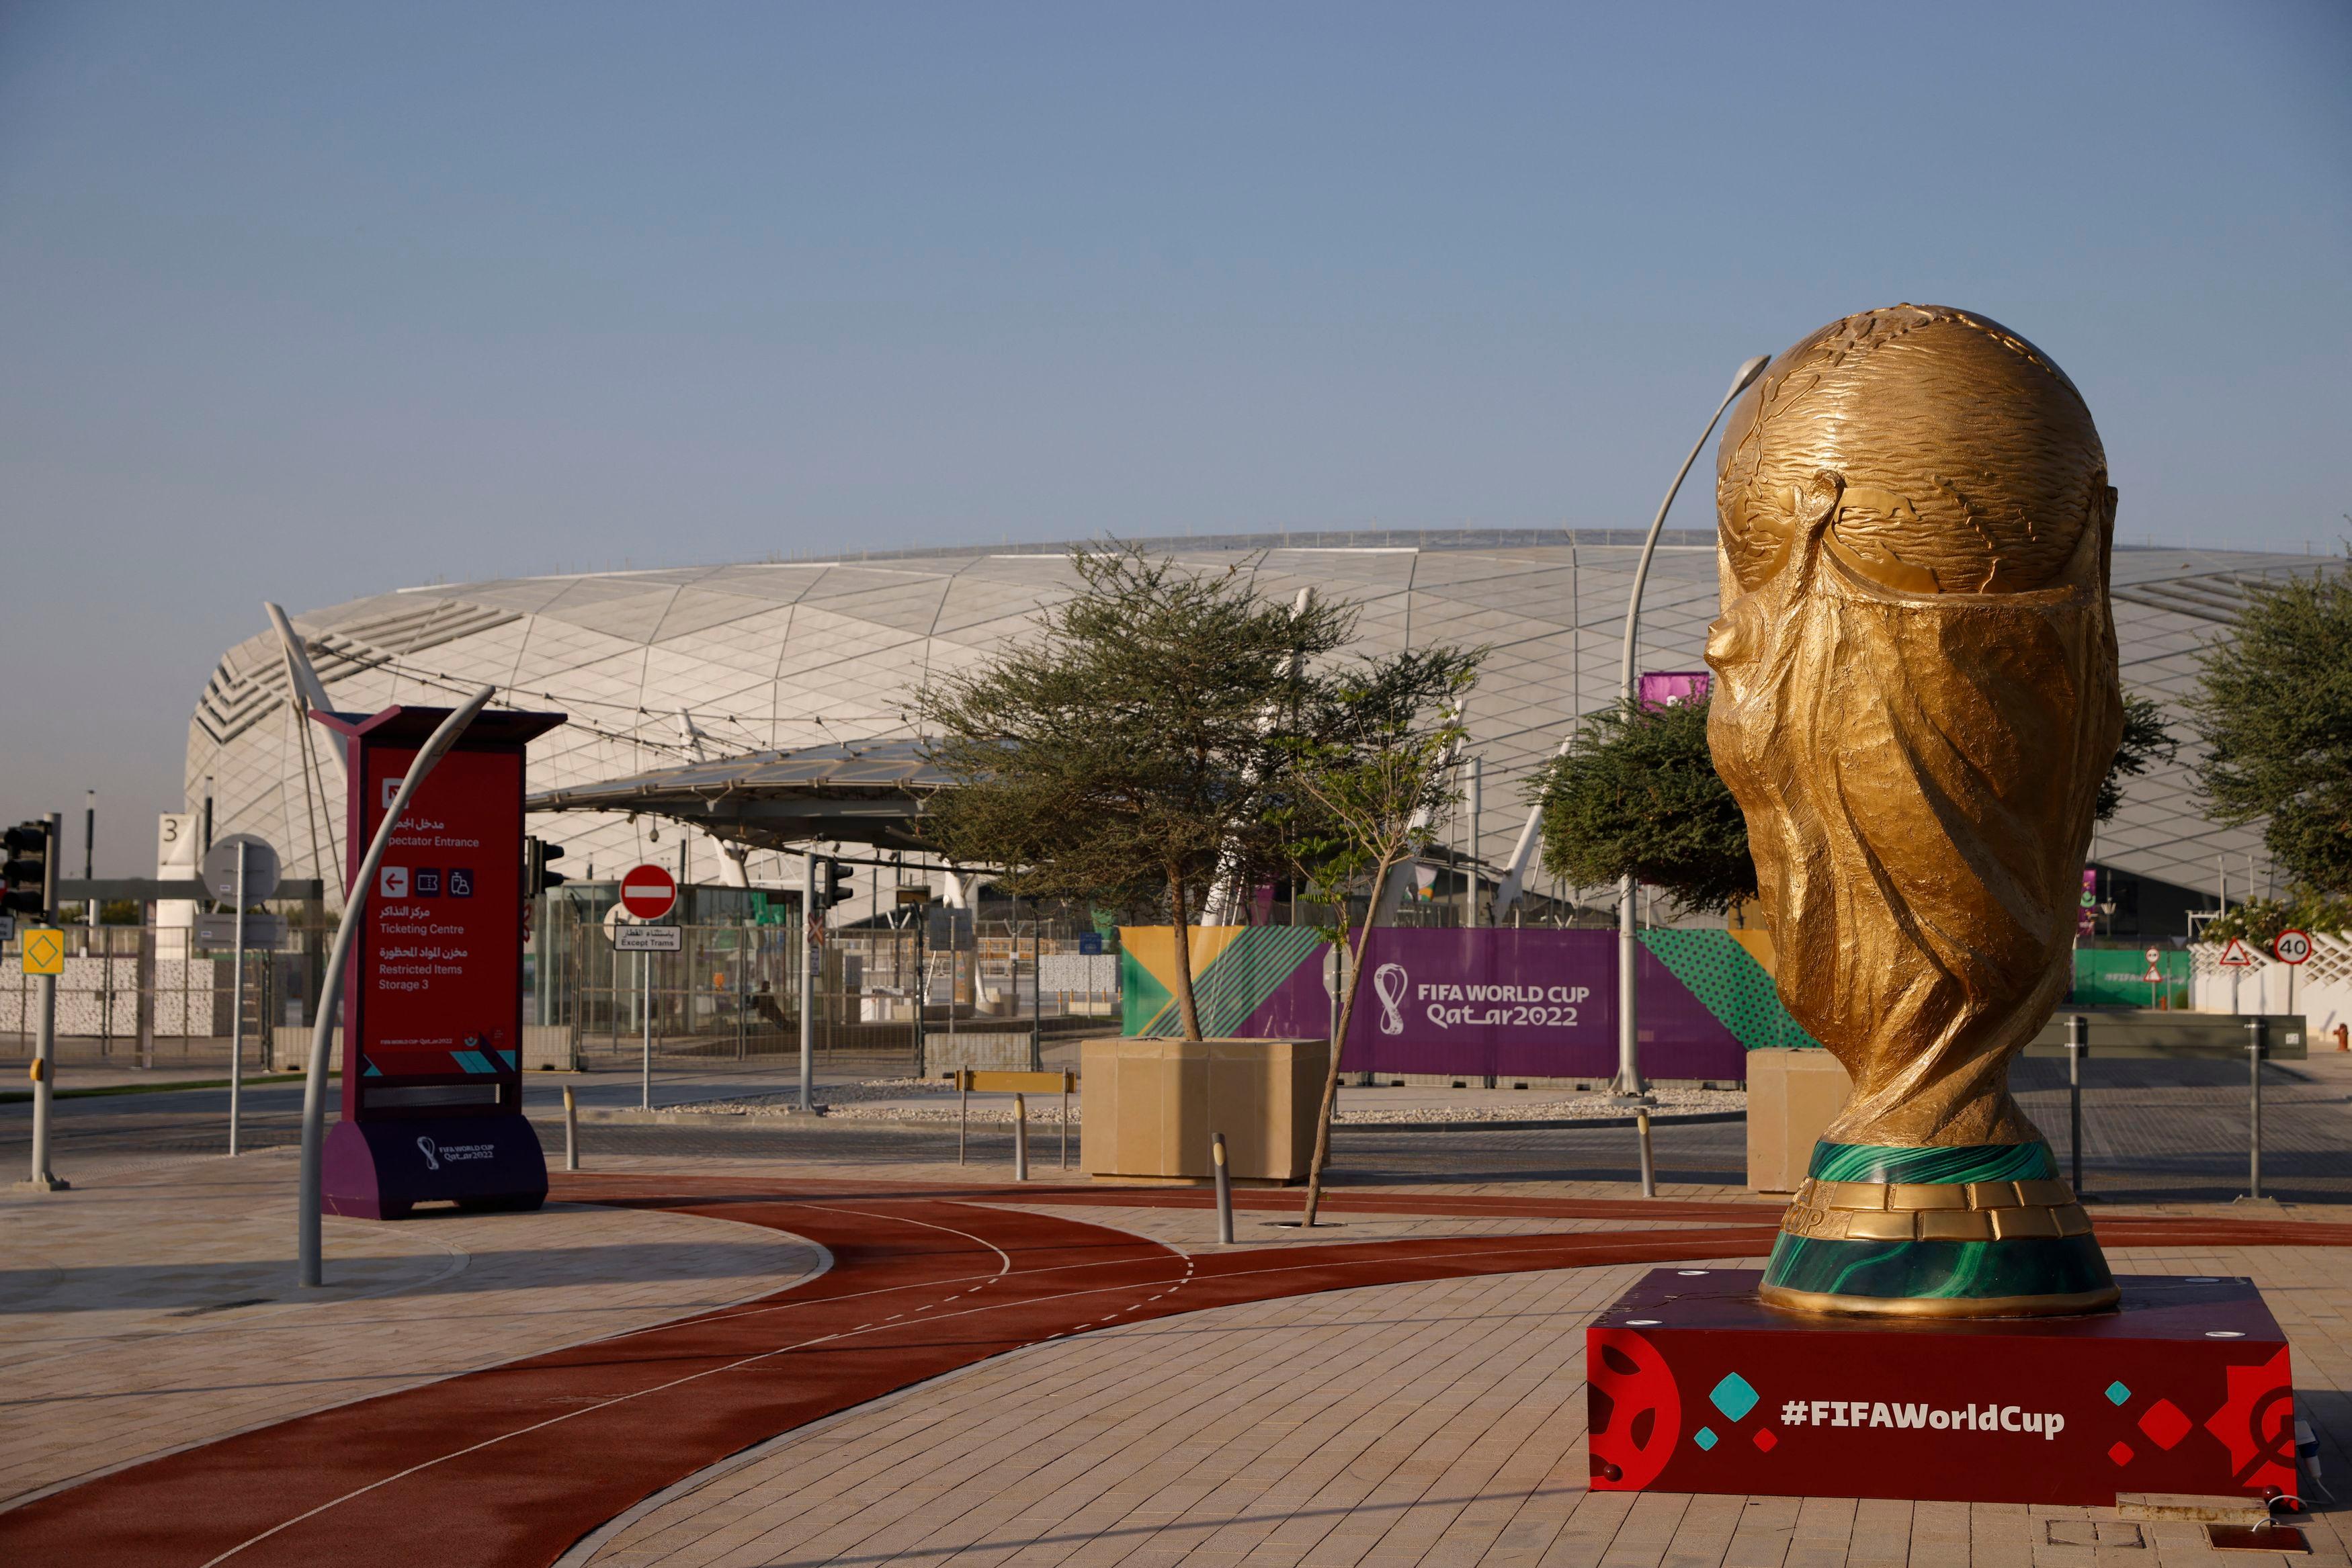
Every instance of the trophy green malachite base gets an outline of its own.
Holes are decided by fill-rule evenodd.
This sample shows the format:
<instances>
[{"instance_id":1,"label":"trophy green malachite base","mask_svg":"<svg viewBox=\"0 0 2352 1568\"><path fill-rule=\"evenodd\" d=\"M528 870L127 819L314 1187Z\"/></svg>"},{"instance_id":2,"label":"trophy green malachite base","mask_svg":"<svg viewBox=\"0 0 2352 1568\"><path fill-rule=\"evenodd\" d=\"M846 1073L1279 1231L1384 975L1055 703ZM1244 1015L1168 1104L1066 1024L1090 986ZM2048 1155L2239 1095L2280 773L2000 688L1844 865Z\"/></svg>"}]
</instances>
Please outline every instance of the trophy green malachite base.
<instances>
[{"instance_id":1,"label":"trophy green malachite base","mask_svg":"<svg viewBox=\"0 0 2352 1568\"><path fill-rule=\"evenodd\" d=\"M2112 1307L2119 1292L2083 1210L2045 1142L2027 1145L1917 1148L1817 1143L1807 1178L1786 1212L1759 1292L1766 1304L1798 1311L1929 1317L2017 1317L2080 1313Z\"/></svg>"}]
</instances>

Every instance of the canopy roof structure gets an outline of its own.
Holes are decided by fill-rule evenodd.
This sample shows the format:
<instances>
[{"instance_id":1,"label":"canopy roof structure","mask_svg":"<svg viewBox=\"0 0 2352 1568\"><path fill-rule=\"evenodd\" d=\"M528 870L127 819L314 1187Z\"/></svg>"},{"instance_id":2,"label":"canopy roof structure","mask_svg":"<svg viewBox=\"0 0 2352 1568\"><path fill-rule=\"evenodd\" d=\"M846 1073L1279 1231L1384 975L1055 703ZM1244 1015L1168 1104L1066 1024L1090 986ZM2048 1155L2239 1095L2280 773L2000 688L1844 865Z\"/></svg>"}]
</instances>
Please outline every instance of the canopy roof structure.
<instances>
[{"instance_id":1,"label":"canopy roof structure","mask_svg":"<svg viewBox=\"0 0 2352 1568\"><path fill-rule=\"evenodd\" d=\"M866 844L883 850L921 848L914 825L926 795L950 785L947 777L921 757L920 740L894 738L755 753L664 768L576 787L544 791L527 798L526 810L536 812L590 811L654 814L688 824L724 841L751 848L778 850L813 841Z\"/></svg>"}]
</instances>

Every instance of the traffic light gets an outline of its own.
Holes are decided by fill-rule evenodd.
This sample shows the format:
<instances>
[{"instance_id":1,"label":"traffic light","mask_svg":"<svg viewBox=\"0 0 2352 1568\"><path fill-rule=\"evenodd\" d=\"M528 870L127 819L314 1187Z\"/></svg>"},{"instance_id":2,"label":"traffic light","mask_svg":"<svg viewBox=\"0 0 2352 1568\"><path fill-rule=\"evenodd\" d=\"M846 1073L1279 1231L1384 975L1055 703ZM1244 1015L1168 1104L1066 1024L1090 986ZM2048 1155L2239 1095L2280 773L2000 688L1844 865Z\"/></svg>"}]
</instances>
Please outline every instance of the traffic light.
<instances>
[{"instance_id":1,"label":"traffic light","mask_svg":"<svg viewBox=\"0 0 2352 1568\"><path fill-rule=\"evenodd\" d=\"M30 915L39 920L53 917L55 906L56 847L51 824L40 820L12 826L5 831L5 863L0 865L0 913Z\"/></svg>"},{"instance_id":2,"label":"traffic light","mask_svg":"<svg viewBox=\"0 0 2352 1568\"><path fill-rule=\"evenodd\" d=\"M527 836L524 841L524 897L534 900L550 888L564 883L568 879L565 874L550 870L548 862L565 855L563 847L551 844L536 837Z\"/></svg>"},{"instance_id":3,"label":"traffic light","mask_svg":"<svg viewBox=\"0 0 2352 1568\"><path fill-rule=\"evenodd\" d=\"M853 890L847 885L854 873L853 870L845 866L837 860L828 859L821 863L818 893L821 907L830 908L846 901Z\"/></svg>"}]
</instances>

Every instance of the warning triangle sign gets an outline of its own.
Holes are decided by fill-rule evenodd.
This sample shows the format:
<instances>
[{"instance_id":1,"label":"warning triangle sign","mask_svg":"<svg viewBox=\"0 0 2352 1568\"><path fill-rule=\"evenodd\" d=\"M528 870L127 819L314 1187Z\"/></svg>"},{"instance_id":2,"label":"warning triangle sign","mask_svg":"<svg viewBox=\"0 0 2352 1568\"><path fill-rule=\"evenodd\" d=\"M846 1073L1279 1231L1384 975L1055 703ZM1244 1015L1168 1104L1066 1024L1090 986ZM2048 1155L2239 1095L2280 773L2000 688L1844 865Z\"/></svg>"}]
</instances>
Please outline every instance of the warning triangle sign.
<instances>
[{"instance_id":1,"label":"warning triangle sign","mask_svg":"<svg viewBox=\"0 0 2352 1568\"><path fill-rule=\"evenodd\" d=\"M2255 961L2252 955L2241 939L2231 937L2226 945L2218 961L2221 966L2237 967L2252 966Z\"/></svg>"}]
</instances>

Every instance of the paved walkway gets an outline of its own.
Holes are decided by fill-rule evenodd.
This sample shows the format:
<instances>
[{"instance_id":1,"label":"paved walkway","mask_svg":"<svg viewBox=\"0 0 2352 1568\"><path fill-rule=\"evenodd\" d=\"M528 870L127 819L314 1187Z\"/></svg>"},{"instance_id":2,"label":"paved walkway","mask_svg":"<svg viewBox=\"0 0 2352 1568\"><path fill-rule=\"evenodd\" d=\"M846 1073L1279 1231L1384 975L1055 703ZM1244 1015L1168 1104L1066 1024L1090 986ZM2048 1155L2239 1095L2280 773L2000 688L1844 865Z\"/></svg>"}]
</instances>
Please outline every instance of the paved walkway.
<instances>
[{"instance_id":1,"label":"paved walkway","mask_svg":"<svg viewBox=\"0 0 2352 1568\"><path fill-rule=\"evenodd\" d=\"M292 1260L295 1159L288 1153L219 1159L116 1162L68 1193L38 1197L0 1192L0 1506L144 1458L266 1424L784 1289L821 1267L821 1255L792 1237L705 1217L561 1204L530 1218L443 1214L421 1223L385 1225L328 1217L323 1226L326 1289L299 1291Z\"/></svg>"},{"instance_id":2,"label":"paved walkway","mask_svg":"<svg viewBox=\"0 0 2352 1568\"><path fill-rule=\"evenodd\" d=\"M0 1204L9 1256L57 1266L0 1273L0 1352L25 1364L12 1395L48 1379L43 1406L12 1406L0 1450L58 1479L178 1448L0 1513L0 1558L26 1562L449 1563L2180 1563L2209 1561L2200 1532L2084 1510L1589 1493L1583 1489L1581 1325L1646 1265L1749 1263L1768 1247L1777 1207L1733 1189L1681 1184L1646 1204L1615 1184L1508 1181L1350 1187L1331 1195L1328 1229L1276 1230L1296 1194L1242 1193L1240 1246L1216 1247L1204 1194L1046 1181L1022 1187L953 1165L787 1164L708 1155L599 1157L547 1214L331 1225L330 1264L343 1298L283 1305L291 1159L121 1161L71 1196ZM2352 1213L2210 1205L2102 1212L2100 1231L2123 1268L2254 1275L2294 1342L2302 1413L2322 1430L2329 1475L2352 1472ZM120 1451L67 1462L33 1437L58 1411ZM2335 1514L2312 1521L2318 1562L2351 1562Z\"/></svg>"},{"instance_id":3,"label":"paved walkway","mask_svg":"<svg viewBox=\"0 0 2352 1568\"><path fill-rule=\"evenodd\" d=\"M1616 1266L1341 1291L1195 1312L1037 1345L765 1445L635 1512L564 1560L605 1568L790 1568L829 1562L955 1564L1544 1564L2184 1563L2218 1562L2195 1525L2119 1521L2112 1510L1841 1500L1610 1494L1585 1490L1581 1328L1643 1270ZM2343 1308L2352 1298L2352 1250L2201 1246L2113 1249L2119 1270L2251 1273L2294 1341L2299 1385L2341 1391L2352 1368ZM2310 1525L2316 1562L2347 1562L2352 1518L2323 1511ZM2347 1433L2333 1433L2326 1463L2341 1474Z\"/></svg>"}]
</instances>

